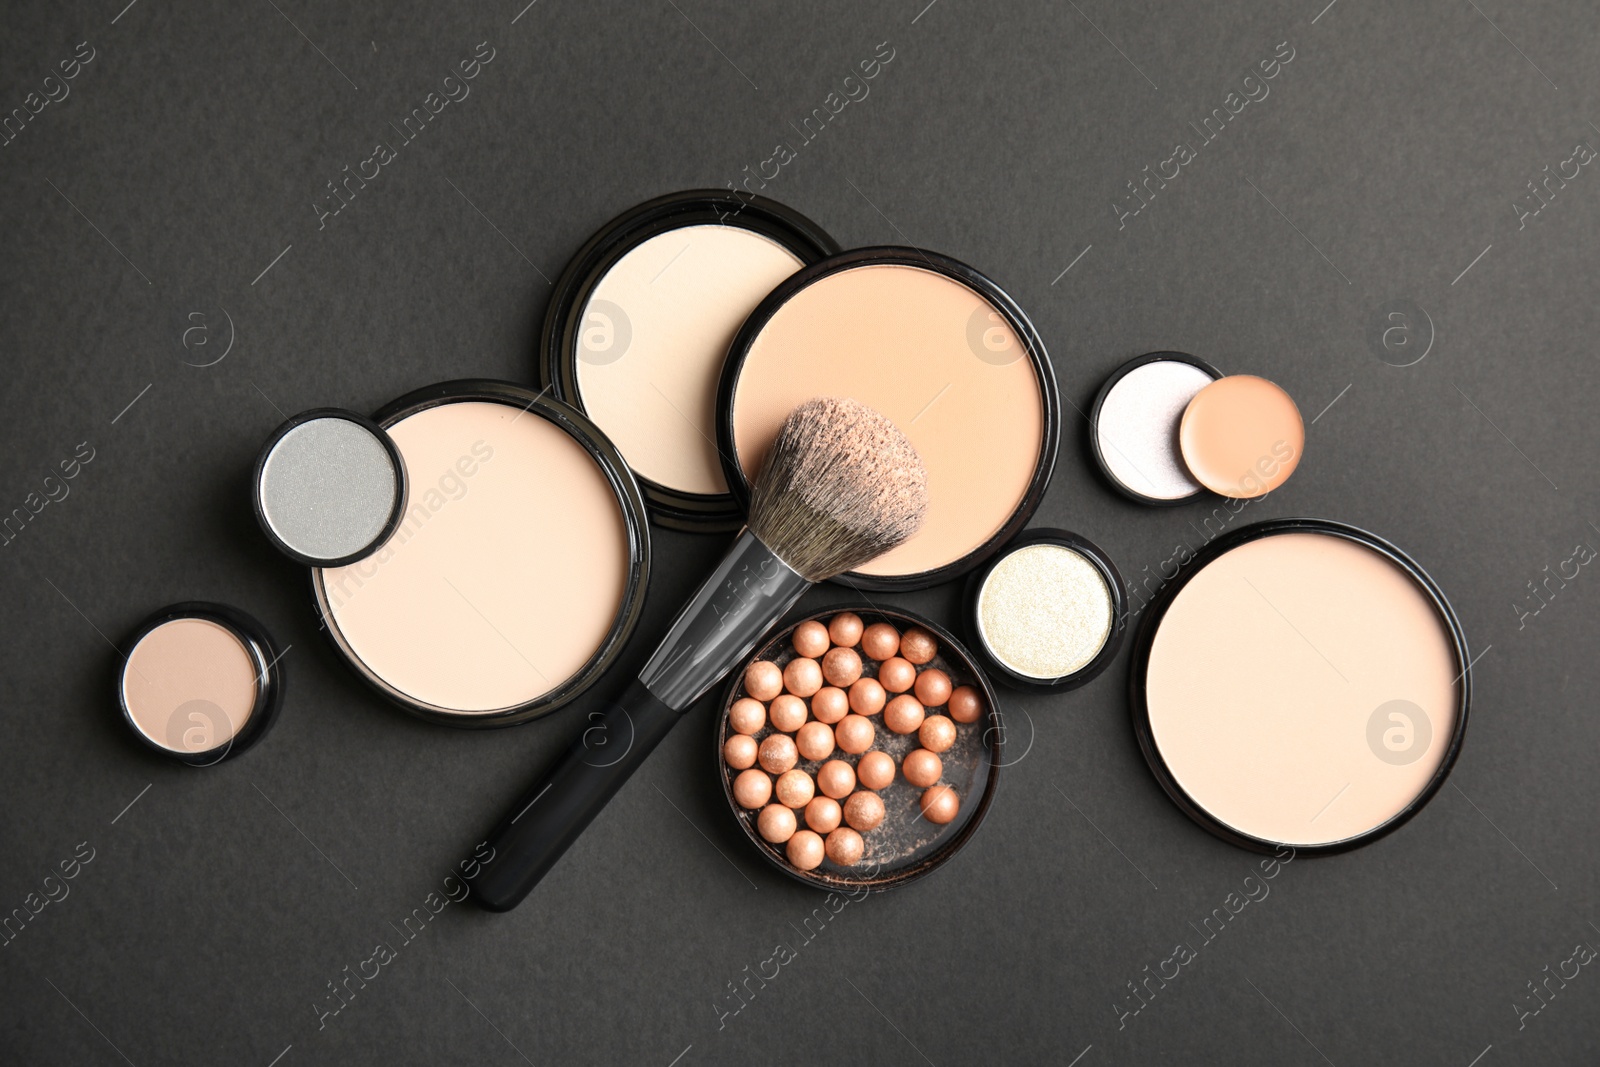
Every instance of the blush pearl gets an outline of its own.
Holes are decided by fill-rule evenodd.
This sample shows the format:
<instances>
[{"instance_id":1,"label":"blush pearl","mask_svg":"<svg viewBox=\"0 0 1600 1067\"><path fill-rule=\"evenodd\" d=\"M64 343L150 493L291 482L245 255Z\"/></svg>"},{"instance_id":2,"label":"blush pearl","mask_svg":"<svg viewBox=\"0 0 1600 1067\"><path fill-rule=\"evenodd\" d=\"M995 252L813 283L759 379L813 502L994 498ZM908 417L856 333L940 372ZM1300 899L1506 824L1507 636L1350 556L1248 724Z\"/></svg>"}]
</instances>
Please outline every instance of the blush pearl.
<instances>
[{"instance_id":1,"label":"blush pearl","mask_svg":"<svg viewBox=\"0 0 1600 1067\"><path fill-rule=\"evenodd\" d=\"M768 711L769 718L774 729L786 733L791 733L801 728L809 715L805 702L799 697L785 693L773 698Z\"/></svg>"},{"instance_id":2,"label":"blush pearl","mask_svg":"<svg viewBox=\"0 0 1600 1067\"><path fill-rule=\"evenodd\" d=\"M744 688L751 698L763 701L772 699L782 691L783 681L783 674L776 664L769 661L755 661L747 667L744 678Z\"/></svg>"},{"instance_id":3,"label":"blush pearl","mask_svg":"<svg viewBox=\"0 0 1600 1067\"><path fill-rule=\"evenodd\" d=\"M829 760L818 769L817 780L818 787L825 796L837 800L846 797L854 790L856 783L856 773L849 764L841 760Z\"/></svg>"},{"instance_id":4,"label":"blush pearl","mask_svg":"<svg viewBox=\"0 0 1600 1067\"><path fill-rule=\"evenodd\" d=\"M851 754L860 754L866 752L872 745L875 735L875 730L870 720L858 715L848 715L834 727L837 746L845 752Z\"/></svg>"},{"instance_id":5,"label":"blush pearl","mask_svg":"<svg viewBox=\"0 0 1600 1067\"><path fill-rule=\"evenodd\" d=\"M926 631L916 627L907 631L901 638L899 652L902 657L915 665L922 665L928 663L937 655L938 647L936 640Z\"/></svg>"},{"instance_id":6,"label":"blush pearl","mask_svg":"<svg viewBox=\"0 0 1600 1067\"><path fill-rule=\"evenodd\" d=\"M825 850L828 859L840 866L851 866L859 862L864 853L864 843L860 834L847 827L841 827L829 833L825 842Z\"/></svg>"},{"instance_id":7,"label":"blush pearl","mask_svg":"<svg viewBox=\"0 0 1600 1067\"><path fill-rule=\"evenodd\" d=\"M811 829L823 834L829 833L838 827L842 818L842 810L837 800L826 796L814 797L807 805L804 812L806 825Z\"/></svg>"},{"instance_id":8,"label":"blush pearl","mask_svg":"<svg viewBox=\"0 0 1600 1067\"><path fill-rule=\"evenodd\" d=\"M813 717L821 723L835 724L849 712L849 699L844 690L830 685L821 689L812 697L810 706Z\"/></svg>"},{"instance_id":9,"label":"blush pearl","mask_svg":"<svg viewBox=\"0 0 1600 1067\"><path fill-rule=\"evenodd\" d=\"M833 617L828 625L829 637L833 644L842 647L852 647L860 641L863 631L863 623L859 616L853 613L847 612Z\"/></svg>"},{"instance_id":10,"label":"blush pearl","mask_svg":"<svg viewBox=\"0 0 1600 1067\"><path fill-rule=\"evenodd\" d=\"M760 701L744 696L735 701L729 711L729 721L731 728L738 733L750 735L759 731L766 722L766 710Z\"/></svg>"},{"instance_id":11,"label":"blush pearl","mask_svg":"<svg viewBox=\"0 0 1600 1067\"><path fill-rule=\"evenodd\" d=\"M791 769L779 776L775 788L775 794L778 802L788 808L800 808L808 804L814 796L814 784L810 776L803 770Z\"/></svg>"},{"instance_id":12,"label":"blush pearl","mask_svg":"<svg viewBox=\"0 0 1600 1067\"><path fill-rule=\"evenodd\" d=\"M824 678L831 685L843 688L849 686L862 676L862 662L860 657L852 648L832 648L823 656L821 665Z\"/></svg>"},{"instance_id":13,"label":"blush pearl","mask_svg":"<svg viewBox=\"0 0 1600 1067\"><path fill-rule=\"evenodd\" d=\"M942 762L939 756L928 750L919 748L907 754L903 761L901 769L904 777L910 784L919 788L926 788L935 784L942 773Z\"/></svg>"},{"instance_id":14,"label":"blush pearl","mask_svg":"<svg viewBox=\"0 0 1600 1067\"><path fill-rule=\"evenodd\" d=\"M919 729L918 736L923 748L935 753L946 752L955 742L957 733L955 723L946 716L935 715L926 718Z\"/></svg>"},{"instance_id":15,"label":"blush pearl","mask_svg":"<svg viewBox=\"0 0 1600 1067\"><path fill-rule=\"evenodd\" d=\"M822 838L812 830L802 830L796 831L786 844L786 854L790 864L803 871L813 870L822 863L825 853L825 846Z\"/></svg>"},{"instance_id":16,"label":"blush pearl","mask_svg":"<svg viewBox=\"0 0 1600 1067\"><path fill-rule=\"evenodd\" d=\"M754 739L746 734L737 733L728 737L723 750L725 759L729 766L737 770L744 770L753 766L757 758L758 746Z\"/></svg>"},{"instance_id":17,"label":"blush pearl","mask_svg":"<svg viewBox=\"0 0 1600 1067\"><path fill-rule=\"evenodd\" d=\"M851 795L843 806L844 819L849 826L858 831L869 831L879 826L884 819L885 809L882 799L874 792L858 792Z\"/></svg>"},{"instance_id":18,"label":"blush pearl","mask_svg":"<svg viewBox=\"0 0 1600 1067\"><path fill-rule=\"evenodd\" d=\"M890 785L894 779L895 769L893 758L883 751L875 751L864 755L857 766L857 777L861 786L869 790L880 790Z\"/></svg>"},{"instance_id":19,"label":"blush pearl","mask_svg":"<svg viewBox=\"0 0 1600 1067\"><path fill-rule=\"evenodd\" d=\"M797 820L793 810L778 804L770 804L762 809L757 820L758 831L763 839L772 843L782 843L787 841L797 829Z\"/></svg>"},{"instance_id":20,"label":"blush pearl","mask_svg":"<svg viewBox=\"0 0 1600 1067\"><path fill-rule=\"evenodd\" d=\"M982 701L977 690L971 686L960 686L949 695L947 709L951 718L960 723L971 723L977 721L982 711Z\"/></svg>"},{"instance_id":21,"label":"blush pearl","mask_svg":"<svg viewBox=\"0 0 1600 1067\"><path fill-rule=\"evenodd\" d=\"M880 662L877 674L878 681L886 691L893 693L902 693L912 688L917 676L916 668L907 661L899 657L892 657Z\"/></svg>"},{"instance_id":22,"label":"blush pearl","mask_svg":"<svg viewBox=\"0 0 1600 1067\"><path fill-rule=\"evenodd\" d=\"M926 790L921 798L920 804L923 817L931 822L942 825L951 822L959 811L959 798L954 789L948 785L937 785Z\"/></svg>"},{"instance_id":23,"label":"blush pearl","mask_svg":"<svg viewBox=\"0 0 1600 1067\"><path fill-rule=\"evenodd\" d=\"M814 659L822 656L828 649L830 640L827 629L820 621L811 620L804 622L797 626L793 634L793 646L799 656Z\"/></svg>"},{"instance_id":24,"label":"blush pearl","mask_svg":"<svg viewBox=\"0 0 1600 1067\"><path fill-rule=\"evenodd\" d=\"M914 692L920 702L926 707L937 707L945 704L952 693L952 685L948 675L943 670L929 669L918 674L914 686Z\"/></svg>"},{"instance_id":25,"label":"blush pearl","mask_svg":"<svg viewBox=\"0 0 1600 1067\"><path fill-rule=\"evenodd\" d=\"M771 734L759 745L758 758L761 768L772 774L780 774L794 767L797 760L797 750L794 740L786 734Z\"/></svg>"},{"instance_id":26,"label":"blush pearl","mask_svg":"<svg viewBox=\"0 0 1600 1067\"><path fill-rule=\"evenodd\" d=\"M871 658L879 661L895 656L900 644L900 634L891 624L879 622L867 627L861 637L862 651Z\"/></svg>"},{"instance_id":27,"label":"blush pearl","mask_svg":"<svg viewBox=\"0 0 1600 1067\"><path fill-rule=\"evenodd\" d=\"M915 697L908 694L901 694L889 701L884 710L884 723L894 733L903 735L912 733L918 730L925 718L925 708Z\"/></svg>"},{"instance_id":28,"label":"blush pearl","mask_svg":"<svg viewBox=\"0 0 1600 1067\"><path fill-rule=\"evenodd\" d=\"M833 752L835 745L834 731L829 725L819 722L808 722L801 726L796 737L796 743L800 756L806 760L817 761L827 759Z\"/></svg>"},{"instance_id":29,"label":"blush pearl","mask_svg":"<svg viewBox=\"0 0 1600 1067\"><path fill-rule=\"evenodd\" d=\"M860 678L849 688L849 702L851 709L860 715L868 716L875 715L882 710L887 698L884 688L877 680L870 678Z\"/></svg>"},{"instance_id":30,"label":"blush pearl","mask_svg":"<svg viewBox=\"0 0 1600 1067\"><path fill-rule=\"evenodd\" d=\"M762 770L753 768L742 771L735 779L733 789L735 799L741 807L751 810L760 809L771 797L772 785L770 777Z\"/></svg>"},{"instance_id":31,"label":"blush pearl","mask_svg":"<svg viewBox=\"0 0 1600 1067\"><path fill-rule=\"evenodd\" d=\"M823 677L821 669L816 660L801 657L791 660L783 670L783 682L789 692L799 697L809 697L816 693L823 685Z\"/></svg>"}]
</instances>

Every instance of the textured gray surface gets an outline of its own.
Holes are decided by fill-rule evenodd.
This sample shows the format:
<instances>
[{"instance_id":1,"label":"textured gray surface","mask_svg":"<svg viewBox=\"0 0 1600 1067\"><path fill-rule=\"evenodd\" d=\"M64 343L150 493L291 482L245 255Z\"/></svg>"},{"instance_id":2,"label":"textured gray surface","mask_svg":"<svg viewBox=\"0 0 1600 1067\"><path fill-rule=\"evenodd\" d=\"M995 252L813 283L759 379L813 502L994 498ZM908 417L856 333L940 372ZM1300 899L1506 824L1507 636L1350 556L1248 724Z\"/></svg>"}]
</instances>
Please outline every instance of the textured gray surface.
<instances>
[{"instance_id":1,"label":"textured gray surface","mask_svg":"<svg viewBox=\"0 0 1600 1067\"><path fill-rule=\"evenodd\" d=\"M1490 1L1020 4L758 5L690 0L628 5L387 3L363 12L286 0L232 6L115 0L108 4L12 3L0 20L0 108L38 107L0 152L1 506L39 512L5 538L0 909L60 894L0 949L0 1060L21 1063L679 1062L1064 1063L1590 1063L1600 1051L1600 975L1567 960L1596 932L1596 596L1585 562L1597 545L1593 270L1600 178L1590 166L1600 14L1580 3ZM1258 864L1196 828L1160 794L1135 748L1123 699L1125 662L1080 692L1011 698L1015 756L988 822L958 860L915 887L841 908L809 942L798 931L821 898L774 875L739 838L710 765L709 708L696 709L523 908L499 917L446 901L445 877L536 767L566 743L588 706L510 732L456 733L409 720L366 692L314 632L303 574L266 546L248 509L249 462L284 414L319 404L368 409L426 382L467 375L527 379L549 279L596 226L661 191L739 181L765 167L766 190L828 226L844 245L910 241L971 261L1009 288L1037 322L1077 408L1127 356L1172 347L1281 382L1312 421L1304 463L1286 488L1230 517L1206 504L1146 510L1117 497L1090 469L1084 421L1069 408L1059 473L1036 521L1082 531L1140 584L1220 525L1306 512L1369 527L1411 551L1451 595L1479 660L1473 723L1451 784L1402 831L1355 854L1288 865L1135 1016L1116 1007ZM272 736L238 761L194 772L143 753L114 715L111 642L155 606L185 598L226 599L260 616L288 650L289 698ZM658 533L659 566L635 661L725 540ZM765 968L782 941L794 954L736 1015L727 984ZM364 966L379 975L318 1025L330 981ZM952 622L961 591L945 586L895 601ZM395 127L431 93L455 95L406 142ZM796 129L833 94L846 104L808 141ZM442 909L412 941L394 929L431 899ZM377 167L344 205L327 183ZM1545 1002L1526 983L1577 971ZM1245 74L1292 52L1265 83ZM45 877L78 850L74 879ZM876 53L875 79L843 81ZM443 81L478 56L470 83Z\"/></svg>"}]
</instances>

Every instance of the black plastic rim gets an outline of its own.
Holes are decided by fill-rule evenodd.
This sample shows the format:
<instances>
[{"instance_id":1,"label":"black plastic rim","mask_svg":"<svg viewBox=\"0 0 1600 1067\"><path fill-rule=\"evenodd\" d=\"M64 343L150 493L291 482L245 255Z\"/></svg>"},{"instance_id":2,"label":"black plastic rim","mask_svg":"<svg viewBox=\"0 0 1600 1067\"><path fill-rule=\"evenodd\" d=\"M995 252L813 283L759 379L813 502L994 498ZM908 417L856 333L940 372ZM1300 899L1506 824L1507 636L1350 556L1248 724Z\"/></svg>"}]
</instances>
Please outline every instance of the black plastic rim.
<instances>
[{"instance_id":1,"label":"black plastic rim","mask_svg":"<svg viewBox=\"0 0 1600 1067\"><path fill-rule=\"evenodd\" d=\"M948 861L968 843L986 817L998 789L1005 733L996 692L978 661L948 630L912 612L865 603L845 603L793 613L765 636L730 675L723 689L712 730L713 760L730 814L755 849L768 863L792 879L813 888L834 891L885 891L920 879ZM936 852L880 877L845 878L820 868L807 872L797 870L755 830L755 820L741 818L721 751L727 735L727 711L738 694L746 667L789 638L797 626L806 620L826 618L846 612L856 613L867 623L889 621L926 630L939 640L941 656L959 661L985 699L984 738L989 750L989 773L976 809L964 824L952 833Z\"/></svg>"},{"instance_id":2,"label":"black plastic rim","mask_svg":"<svg viewBox=\"0 0 1600 1067\"><path fill-rule=\"evenodd\" d=\"M1162 588L1136 638L1130 673L1129 698L1133 728L1148 766L1165 792L1191 819L1222 840L1251 851L1271 854L1287 846L1298 854L1327 855L1349 851L1382 838L1410 820L1444 784L1457 759L1464 739L1471 700L1471 661L1464 632L1444 594L1424 569L1398 548L1377 535L1350 525L1314 518L1287 518L1254 523L1217 538L1198 553L1187 570ZM1383 823L1363 833L1339 841L1317 845L1293 845L1265 840L1242 832L1216 819L1182 789L1160 754L1151 731L1145 688L1150 650L1163 617L1179 592L1201 569L1233 548L1257 539L1291 532L1324 534L1344 538L1379 553L1405 571L1429 597L1449 631L1460 672L1460 694L1455 725L1442 761L1424 789L1402 810Z\"/></svg>"},{"instance_id":3,"label":"black plastic rim","mask_svg":"<svg viewBox=\"0 0 1600 1067\"><path fill-rule=\"evenodd\" d=\"M1105 381L1094 399L1087 427L1090 453L1106 482L1121 495L1138 503L1160 507L1176 506L1188 503L1203 495L1210 495L1210 491L1203 486L1188 495L1171 499L1150 497L1135 490L1118 479L1107 464L1100 445L1098 429L1103 404L1113 387L1132 371L1153 362L1181 362L1198 368L1216 380L1224 376L1222 372L1209 362L1193 355L1175 351L1159 351L1145 354L1126 361Z\"/></svg>"},{"instance_id":4,"label":"black plastic rim","mask_svg":"<svg viewBox=\"0 0 1600 1067\"><path fill-rule=\"evenodd\" d=\"M210 766L241 754L263 738L275 720L282 702L285 683L279 652L266 628L252 616L232 606L209 601L186 601L164 607L145 618L120 649L121 662L115 673L116 701L125 723L133 734L149 749L171 759L196 767ZM124 695L124 680L129 658L137 644L153 630L164 623L187 618L201 619L217 624L230 632L243 644L256 668L257 683L255 700L243 726L224 744L206 752L192 753L178 751L157 743L139 727L127 705Z\"/></svg>"},{"instance_id":5,"label":"black plastic rim","mask_svg":"<svg viewBox=\"0 0 1600 1067\"><path fill-rule=\"evenodd\" d=\"M887 576L848 572L831 580L865 591L907 591L925 588L959 577L981 563L1025 526L1043 498L1054 469L1059 448L1061 423L1060 400L1055 375L1040 335L1016 301L990 278L964 263L937 253L904 246L875 246L840 253L796 273L774 290L753 312L734 339L719 385L717 407L718 449L727 480L742 511L748 508L751 486L738 459L734 437L733 400L742 367L755 340L776 312L801 290L826 277L858 267L888 265L916 267L946 276L974 291L1000 313L1024 347L1038 380L1043 407L1040 453L1026 492L1006 523L985 542L953 562L925 572Z\"/></svg>"},{"instance_id":6,"label":"black plastic rim","mask_svg":"<svg viewBox=\"0 0 1600 1067\"><path fill-rule=\"evenodd\" d=\"M296 562L309 566L343 566L365 559L387 542L399 526L408 505L409 481L403 458L386 430L375 421L353 411L337 408L316 408L299 413L284 422L270 435L257 457L251 479L253 509L259 526L272 544L283 554ZM334 559L310 557L289 546L273 530L262 506L261 482L267 460L280 441L292 430L305 423L328 418L336 418L356 424L376 438L388 454L396 472L398 493L387 521L374 539L356 552Z\"/></svg>"},{"instance_id":7,"label":"black plastic rim","mask_svg":"<svg viewBox=\"0 0 1600 1067\"><path fill-rule=\"evenodd\" d=\"M1120 650L1127 624L1127 597L1120 573L1108 555L1094 543L1078 534L1063 529L1038 528L1025 531L968 578L963 612L972 646L988 670L1011 688L1036 691L1068 691L1085 685L1103 672ZM1097 654L1079 670L1054 679L1035 678L1012 670L991 651L983 638L978 612L979 595L993 568L1018 549L1038 543L1058 544L1076 552L1091 564L1105 583L1110 595L1113 617L1112 629Z\"/></svg>"},{"instance_id":8,"label":"black plastic rim","mask_svg":"<svg viewBox=\"0 0 1600 1067\"><path fill-rule=\"evenodd\" d=\"M567 704L599 681L616 661L638 623L644 606L651 563L651 547L644 500L632 473L610 440L580 412L564 403L515 383L484 378L447 381L417 389L384 406L373 417L385 429L420 411L450 403L479 401L504 404L554 423L585 449L608 479L622 514L629 543L629 572L620 609L607 636L582 668L560 685L537 698L517 705L488 712L463 712L428 704L401 692L369 669L344 639L328 603L319 567L310 571L313 604L321 626L340 655L367 684L393 704L427 721L462 728L509 727L547 714Z\"/></svg>"},{"instance_id":9,"label":"black plastic rim","mask_svg":"<svg viewBox=\"0 0 1600 1067\"><path fill-rule=\"evenodd\" d=\"M577 376L577 339L589 298L600 281L623 256L645 241L667 231L693 225L732 225L766 236L789 250L806 266L839 252L839 244L814 221L775 200L727 189L698 189L672 193L635 206L607 223L573 256L558 279L541 328L537 358L541 380L557 398L584 412ZM737 529L743 523L742 503L731 494L696 494L674 489L635 473L653 520L666 527L695 533Z\"/></svg>"}]
</instances>

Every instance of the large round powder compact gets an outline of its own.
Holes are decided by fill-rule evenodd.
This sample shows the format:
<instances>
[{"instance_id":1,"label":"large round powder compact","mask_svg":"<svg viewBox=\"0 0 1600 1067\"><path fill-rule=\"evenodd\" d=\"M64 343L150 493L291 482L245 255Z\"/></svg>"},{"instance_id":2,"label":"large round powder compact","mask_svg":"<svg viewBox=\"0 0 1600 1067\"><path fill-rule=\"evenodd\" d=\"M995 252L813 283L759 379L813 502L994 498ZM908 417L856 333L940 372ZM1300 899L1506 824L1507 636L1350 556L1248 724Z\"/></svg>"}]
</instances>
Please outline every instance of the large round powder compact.
<instances>
[{"instance_id":1,"label":"large round powder compact","mask_svg":"<svg viewBox=\"0 0 1600 1067\"><path fill-rule=\"evenodd\" d=\"M701 531L734 529L743 521L717 455L714 411L719 377L735 332L765 296L794 272L839 250L835 241L810 219L772 200L728 190L695 190L671 194L635 207L607 224L573 257L557 283L542 329L541 372L556 396L581 410L614 442L638 478L653 519L669 527Z\"/></svg>"},{"instance_id":2,"label":"large round powder compact","mask_svg":"<svg viewBox=\"0 0 1600 1067\"><path fill-rule=\"evenodd\" d=\"M1122 639L1127 615L1126 596L1121 577L1110 557L1089 540L1066 530L1041 528L1026 530L968 579L965 610L971 643L993 675L1016 689L1067 690L1079 687L1100 674L1113 659Z\"/></svg>"},{"instance_id":3,"label":"large round powder compact","mask_svg":"<svg viewBox=\"0 0 1600 1067\"><path fill-rule=\"evenodd\" d=\"M1411 819L1442 785L1460 751L1471 699L1470 659L1458 620L1438 587L1414 561L1383 539L1349 526L1318 519L1285 519L1254 524L1218 538L1152 604L1135 647L1130 693L1135 730L1148 763L1165 791L1195 821L1226 841L1263 852L1285 845L1310 852L1339 852L1371 842Z\"/></svg>"},{"instance_id":4,"label":"large round powder compact","mask_svg":"<svg viewBox=\"0 0 1600 1067\"><path fill-rule=\"evenodd\" d=\"M799 402L823 395L858 399L890 418L914 445L927 470L929 505L923 527L911 539L839 580L863 589L900 590L927 587L970 571L1020 530L1041 500L1055 463L1060 431L1058 388L1041 340L1020 307L995 283L964 263L915 248L879 247L847 252L811 266L785 281L751 314L732 345L718 394L718 439L723 467L734 495L744 501L784 418Z\"/></svg>"},{"instance_id":5,"label":"large round powder compact","mask_svg":"<svg viewBox=\"0 0 1600 1067\"><path fill-rule=\"evenodd\" d=\"M1153 352L1127 361L1104 383L1093 404L1089 422L1091 453L1110 484L1122 494L1140 503L1169 506L1184 503L1206 490L1191 474L1179 450L1179 425L1190 402L1199 392L1223 376L1220 371L1202 359L1180 352Z\"/></svg>"},{"instance_id":6,"label":"large round powder compact","mask_svg":"<svg viewBox=\"0 0 1600 1067\"><path fill-rule=\"evenodd\" d=\"M282 700L283 682L278 650L261 624L238 609L222 604L196 601L172 605L146 617L123 647L116 689L119 709L136 736L152 750L193 766L208 766L241 753L261 739L274 719Z\"/></svg>"},{"instance_id":7,"label":"large round powder compact","mask_svg":"<svg viewBox=\"0 0 1600 1067\"><path fill-rule=\"evenodd\" d=\"M443 383L405 395L375 415L402 455L411 483L408 506L397 528L376 553L352 565L312 570L315 604L337 651L368 684L399 706L428 720L460 726L500 726L521 722L561 707L597 681L618 656L642 609L651 554L643 498L622 457L590 421L567 405L512 383L473 380Z\"/></svg>"},{"instance_id":8,"label":"large round powder compact","mask_svg":"<svg viewBox=\"0 0 1600 1067\"><path fill-rule=\"evenodd\" d=\"M310 566L339 566L359 561L372 553L395 531L406 508L407 484L405 465L394 443L380 426L362 415L341 409L323 408L297 414L276 429L259 453L253 477L255 514L264 533L286 556Z\"/></svg>"}]
</instances>

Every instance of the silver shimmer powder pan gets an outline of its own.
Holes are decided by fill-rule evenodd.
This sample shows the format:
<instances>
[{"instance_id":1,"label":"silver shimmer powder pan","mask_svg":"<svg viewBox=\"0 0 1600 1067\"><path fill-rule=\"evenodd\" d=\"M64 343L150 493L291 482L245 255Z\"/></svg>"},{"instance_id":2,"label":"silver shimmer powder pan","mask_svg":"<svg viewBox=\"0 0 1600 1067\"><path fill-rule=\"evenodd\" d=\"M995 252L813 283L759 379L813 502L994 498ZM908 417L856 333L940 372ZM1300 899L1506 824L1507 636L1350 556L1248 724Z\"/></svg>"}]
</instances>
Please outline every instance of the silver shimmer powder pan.
<instances>
[{"instance_id":1,"label":"silver shimmer powder pan","mask_svg":"<svg viewBox=\"0 0 1600 1067\"><path fill-rule=\"evenodd\" d=\"M1068 690L1087 683L1107 667L1120 644L1126 618L1126 596L1120 575L1109 557L1093 543L1067 530L1041 528L1023 532L968 581L965 612L972 646L994 676L1015 689Z\"/></svg>"},{"instance_id":2,"label":"silver shimmer powder pan","mask_svg":"<svg viewBox=\"0 0 1600 1067\"><path fill-rule=\"evenodd\" d=\"M254 510L262 529L278 549L295 561L312 566L341 566L356 562L376 551L396 529L407 504L407 480L404 462L389 435L371 419L344 409L322 408L299 413L275 430L258 456L253 482Z\"/></svg>"},{"instance_id":3,"label":"silver shimmer powder pan","mask_svg":"<svg viewBox=\"0 0 1600 1067\"><path fill-rule=\"evenodd\" d=\"M1125 362L1100 389L1090 415L1091 452L1112 487L1136 502L1159 506L1180 504L1205 491L1184 462L1179 445L1179 427L1186 409L1195 395L1223 375L1205 360L1180 352L1153 352Z\"/></svg>"}]
</instances>

